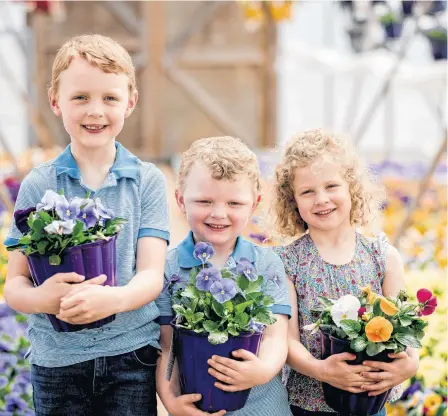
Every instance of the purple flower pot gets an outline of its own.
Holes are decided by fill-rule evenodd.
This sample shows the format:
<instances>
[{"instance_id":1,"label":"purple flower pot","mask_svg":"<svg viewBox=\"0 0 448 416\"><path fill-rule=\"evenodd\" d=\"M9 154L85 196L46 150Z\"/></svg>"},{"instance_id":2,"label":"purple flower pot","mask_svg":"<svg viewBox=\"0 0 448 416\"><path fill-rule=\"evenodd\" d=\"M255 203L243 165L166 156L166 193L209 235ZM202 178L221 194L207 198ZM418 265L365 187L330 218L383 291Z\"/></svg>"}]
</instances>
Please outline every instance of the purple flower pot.
<instances>
[{"instance_id":1,"label":"purple flower pot","mask_svg":"<svg viewBox=\"0 0 448 416\"><path fill-rule=\"evenodd\" d=\"M383 25L387 38L392 39L396 39L400 37L401 36L402 28L402 23L397 22L395 23L391 23L383 24Z\"/></svg>"},{"instance_id":2,"label":"purple flower pot","mask_svg":"<svg viewBox=\"0 0 448 416\"><path fill-rule=\"evenodd\" d=\"M86 280L105 274L108 277L104 285L116 286L116 244L117 234L108 240L100 240L90 243L68 248L62 253L60 265L54 266L49 263L49 256L45 256L34 254L27 256L29 266L35 286L39 286L56 273L64 273L75 272L84 276ZM76 325L67 323L56 318L56 315L48 315L51 323L54 329L59 332L75 332L84 329L98 328L115 320L115 315L88 324Z\"/></svg>"},{"instance_id":3,"label":"purple flower pot","mask_svg":"<svg viewBox=\"0 0 448 416\"><path fill-rule=\"evenodd\" d=\"M208 373L209 366L206 362L214 355L218 355L223 357L234 358L231 353L236 350L241 349L245 349L257 355L262 336L260 333L246 334L235 337L230 337L226 343L215 345L210 344L206 334L198 334L192 331L178 328L173 325L174 331L174 351L178 362L180 385L182 394L189 394L198 393L202 395L201 401L195 403L200 410L213 413L223 409L227 411L233 411L243 408L249 395L250 389L233 393L220 390L214 386L216 379Z\"/></svg>"},{"instance_id":4,"label":"purple flower pot","mask_svg":"<svg viewBox=\"0 0 448 416\"><path fill-rule=\"evenodd\" d=\"M447 42L446 40L438 39L430 39L431 46L433 58L436 60L447 60Z\"/></svg>"},{"instance_id":5,"label":"purple flower pot","mask_svg":"<svg viewBox=\"0 0 448 416\"><path fill-rule=\"evenodd\" d=\"M323 385L324 397L327 404L342 416L366 416L373 415L381 411L385 405L391 389L377 396L368 396L368 392L355 394L332 386L326 383L322 383ZM350 348L350 341L339 339L322 331L321 332L322 360L332 355L347 352L356 355L356 360L346 362L351 365L360 365L364 360L390 362L393 360L387 356L388 352L384 351L375 356L368 356L365 351L355 352Z\"/></svg>"}]
</instances>

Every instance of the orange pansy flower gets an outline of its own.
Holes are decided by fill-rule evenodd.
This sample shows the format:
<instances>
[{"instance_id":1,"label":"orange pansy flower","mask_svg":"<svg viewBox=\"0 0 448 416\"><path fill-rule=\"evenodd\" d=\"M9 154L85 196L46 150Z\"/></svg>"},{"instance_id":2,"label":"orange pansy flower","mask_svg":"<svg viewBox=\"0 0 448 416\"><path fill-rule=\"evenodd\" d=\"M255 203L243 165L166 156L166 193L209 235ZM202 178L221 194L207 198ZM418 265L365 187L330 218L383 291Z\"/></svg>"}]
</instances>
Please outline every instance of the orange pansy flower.
<instances>
[{"instance_id":1,"label":"orange pansy flower","mask_svg":"<svg viewBox=\"0 0 448 416\"><path fill-rule=\"evenodd\" d=\"M398 312L398 308L397 307L394 303L390 301L385 298L381 298L380 305L380 307L383 313L389 316L393 316L394 315Z\"/></svg>"},{"instance_id":2,"label":"orange pansy flower","mask_svg":"<svg viewBox=\"0 0 448 416\"><path fill-rule=\"evenodd\" d=\"M361 289L367 296L367 302L372 306L377 296L371 289L370 286L367 286Z\"/></svg>"},{"instance_id":3,"label":"orange pansy flower","mask_svg":"<svg viewBox=\"0 0 448 416\"><path fill-rule=\"evenodd\" d=\"M365 332L367 337L369 341L374 342L385 342L389 340L391 336L393 329L392 325L386 318L382 317L375 317L370 321L368 322L365 328Z\"/></svg>"}]
</instances>

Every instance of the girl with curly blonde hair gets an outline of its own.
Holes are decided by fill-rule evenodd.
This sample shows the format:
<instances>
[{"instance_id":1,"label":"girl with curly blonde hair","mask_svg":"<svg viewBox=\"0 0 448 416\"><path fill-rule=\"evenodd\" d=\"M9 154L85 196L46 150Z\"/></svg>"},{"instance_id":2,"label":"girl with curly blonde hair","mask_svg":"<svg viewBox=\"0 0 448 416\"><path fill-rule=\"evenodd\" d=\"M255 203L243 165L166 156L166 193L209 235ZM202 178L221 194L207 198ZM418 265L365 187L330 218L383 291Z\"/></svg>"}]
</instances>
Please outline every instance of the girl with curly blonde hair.
<instances>
[{"instance_id":1,"label":"girl with curly blonde hair","mask_svg":"<svg viewBox=\"0 0 448 416\"><path fill-rule=\"evenodd\" d=\"M293 318L289 321L288 356L289 374L286 381L291 409L293 415L337 415L335 411L325 403L321 382L355 393L380 394L393 387L389 400L396 400L400 395L399 385L414 374L418 367L418 352L412 349L398 354L389 354L392 363L367 361L359 365L350 365L346 363L356 357L349 353L335 354L321 361L320 335L302 331L305 326L314 322L311 312L317 305L319 295L335 299L348 294L359 295L362 287L370 286L372 291L394 297L404 286L403 266L398 251L388 243L383 232L371 238L362 235L356 227L369 223L376 215L384 193L380 185L372 179L355 151L346 140L335 135L318 130L311 130L298 135L286 145L282 159L276 168L275 177L277 227L279 232L288 237L299 237L290 245L275 248L283 261L288 276ZM384 409L376 415L386 415Z\"/></svg>"}]
</instances>

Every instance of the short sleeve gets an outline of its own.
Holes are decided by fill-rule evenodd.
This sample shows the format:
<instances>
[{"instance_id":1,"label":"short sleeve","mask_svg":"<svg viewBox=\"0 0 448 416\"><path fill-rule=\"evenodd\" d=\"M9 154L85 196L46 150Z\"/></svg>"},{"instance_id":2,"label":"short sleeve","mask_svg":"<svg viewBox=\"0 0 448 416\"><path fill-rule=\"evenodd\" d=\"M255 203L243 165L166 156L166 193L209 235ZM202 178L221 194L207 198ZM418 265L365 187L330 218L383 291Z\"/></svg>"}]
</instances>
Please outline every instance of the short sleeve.
<instances>
[{"instance_id":1,"label":"short sleeve","mask_svg":"<svg viewBox=\"0 0 448 416\"><path fill-rule=\"evenodd\" d=\"M145 237L155 237L163 239L169 243L170 238L169 231L169 214L167 198L167 191L166 178L158 168L148 162L142 165L140 189L142 213L139 231L138 238Z\"/></svg>"},{"instance_id":2,"label":"short sleeve","mask_svg":"<svg viewBox=\"0 0 448 416\"><path fill-rule=\"evenodd\" d=\"M279 256L271 249L265 248L259 254L262 259L258 273L265 276L263 290L264 288L264 293L274 298L274 304L272 307L272 312L276 314L283 314L291 317L291 309L286 281L286 276L283 264Z\"/></svg>"},{"instance_id":3,"label":"short sleeve","mask_svg":"<svg viewBox=\"0 0 448 416\"><path fill-rule=\"evenodd\" d=\"M16 211L34 207L40 202L45 193L47 185L47 181L43 175L34 167L23 180L20 186L14 210ZM14 220L12 220L11 225L4 244L6 247L16 245L23 234L17 228Z\"/></svg>"},{"instance_id":4,"label":"short sleeve","mask_svg":"<svg viewBox=\"0 0 448 416\"><path fill-rule=\"evenodd\" d=\"M174 316L174 312L172 308L171 295L171 282L172 274L170 269L168 261L165 266L164 277L164 283L163 288L160 294L156 299L155 302L159 310L160 315L157 321L160 325L169 325L172 320Z\"/></svg>"}]
</instances>

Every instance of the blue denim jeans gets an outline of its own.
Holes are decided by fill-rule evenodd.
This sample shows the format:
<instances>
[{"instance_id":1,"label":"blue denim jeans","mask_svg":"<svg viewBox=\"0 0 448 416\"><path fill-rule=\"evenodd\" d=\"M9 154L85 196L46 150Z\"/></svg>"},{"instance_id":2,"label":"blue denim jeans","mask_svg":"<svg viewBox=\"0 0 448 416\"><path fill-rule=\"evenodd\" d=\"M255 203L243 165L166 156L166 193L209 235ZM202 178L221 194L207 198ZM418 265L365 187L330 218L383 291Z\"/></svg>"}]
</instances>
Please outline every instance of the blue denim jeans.
<instances>
[{"instance_id":1,"label":"blue denim jeans","mask_svg":"<svg viewBox=\"0 0 448 416\"><path fill-rule=\"evenodd\" d=\"M32 365L31 372L31 380L33 388L33 399L36 412L36 416L128 416L157 416L157 405L155 376L157 357L157 350L149 345L132 352L110 357L103 357L69 366L52 368Z\"/></svg>"},{"instance_id":2,"label":"blue denim jeans","mask_svg":"<svg viewBox=\"0 0 448 416\"><path fill-rule=\"evenodd\" d=\"M294 416L336 416L340 414L338 413L324 412L319 412L307 411L298 407L294 406L291 406L291 411ZM384 409L378 413L372 416L386 416L386 410Z\"/></svg>"}]
</instances>

